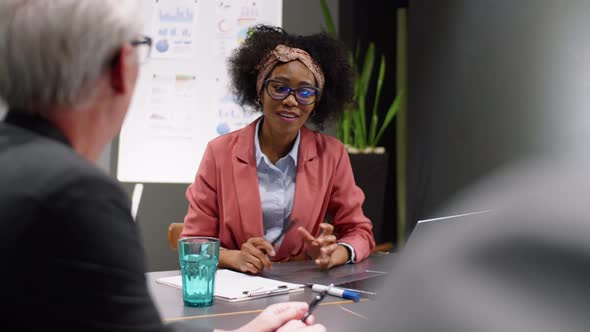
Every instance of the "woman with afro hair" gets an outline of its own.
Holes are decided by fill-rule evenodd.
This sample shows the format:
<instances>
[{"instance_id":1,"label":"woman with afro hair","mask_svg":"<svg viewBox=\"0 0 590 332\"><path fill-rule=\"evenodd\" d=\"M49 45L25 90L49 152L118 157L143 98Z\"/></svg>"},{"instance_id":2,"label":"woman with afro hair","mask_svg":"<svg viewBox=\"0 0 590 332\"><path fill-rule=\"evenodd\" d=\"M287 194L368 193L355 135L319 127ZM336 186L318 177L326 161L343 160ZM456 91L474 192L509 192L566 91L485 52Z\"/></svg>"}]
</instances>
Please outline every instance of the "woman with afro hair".
<instances>
[{"instance_id":1,"label":"woman with afro hair","mask_svg":"<svg viewBox=\"0 0 590 332\"><path fill-rule=\"evenodd\" d=\"M325 269L342 264L359 262L367 257L375 246L371 222L363 213L364 192L355 184L349 157L343 144L335 138L307 128L308 122L323 130L325 121L336 118L343 110L345 104L351 101L353 72L348 60L348 54L341 42L323 33L306 36L292 35L278 27L260 25L253 27L244 42L229 59L230 71L234 91L241 105L260 111L262 115L246 127L209 141L194 181L186 190L186 197L189 204L181 236L207 236L219 238L223 248L220 252L219 267L255 274L272 267L272 262L312 259L319 268Z\"/></svg>"}]
</instances>

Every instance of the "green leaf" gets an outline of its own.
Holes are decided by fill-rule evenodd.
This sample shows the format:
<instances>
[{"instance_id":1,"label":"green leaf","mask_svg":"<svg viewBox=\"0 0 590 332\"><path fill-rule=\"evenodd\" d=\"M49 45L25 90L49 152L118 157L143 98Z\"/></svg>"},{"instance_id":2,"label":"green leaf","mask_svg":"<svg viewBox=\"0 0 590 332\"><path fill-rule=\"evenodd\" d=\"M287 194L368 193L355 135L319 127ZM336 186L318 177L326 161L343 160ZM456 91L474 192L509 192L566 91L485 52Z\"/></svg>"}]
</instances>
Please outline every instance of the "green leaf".
<instances>
[{"instance_id":1,"label":"green leaf","mask_svg":"<svg viewBox=\"0 0 590 332\"><path fill-rule=\"evenodd\" d=\"M395 115L399 110L400 106L400 101L405 92L401 91L399 95L396 96L396 97L388 109L387 113L386 114L385 119L377 135L375 140L375 144L379 144L378 143L382 136L385 131L393 119Z\"/></svg>"},{"instance_id":2,"label":"green leaf","mask_svg":"<svg viewBox=\"0 0 590 332\"><path fill-rule=\"evenodd\" d=\"M355 143L358 148L363 149L366 147L366 128L365 109L366 111L365 104L365 95L362 94L359 96L357 109L355 109L355 119L356 117L355 126Z\"/></svg>"},{"instance_id":3,"label":"green leaf","mask_svg":"<svg viewBox=\"0 0 590 332\"><path fill-rule=\"evenodd\" d=\"M327 27L329 34L330 34L335 37L337 35L335 27L329 7L326 0L320 0L320 4Z\"/></svg>"},{"instance_id":4,"label":"green leaf","mask_svg":"<svg viewBox=\"0 0 590 332\"><path fill-rule=\"evenodd\" d=\"M378 107L380 99L382 87L385 75L386 60L384 55L382 55L380 64L377 84L375 97L373 105L373 109L371 119L370 127L370 131L368 141L369 146L374 147L376 146L377 142L375 141L377 128L379 119L378 114Z\"/></svg>"},{"instance_id":5,"label":"green leaf","mask_svg":"<svg viewBox=\"0 0 590 332\"><path fill-rule=\"evenodd\" d=\"M365 96L371 79L373 69L375 48L374 43L371 42L367 50L362 68L360 74L360 82L362 87L361 94Z\"/></svg>"},{"instance_id":6,"label":"green leaf","mask_svg":"<svg viewBox=\"0 0 590 332\"><path fill-rule=\"evenodd\" d=\"M357 97L358 104L357 108L359 122L358 135L363 136L358 141L361 145L357 148L363 148L366 146L367 138L366 109L366 96L371 80L374 63L375 46L373 42L371 42L365 54L364 62L360 71L360 76L358 77L359 89Z\"/></svg>"}]
</instances>

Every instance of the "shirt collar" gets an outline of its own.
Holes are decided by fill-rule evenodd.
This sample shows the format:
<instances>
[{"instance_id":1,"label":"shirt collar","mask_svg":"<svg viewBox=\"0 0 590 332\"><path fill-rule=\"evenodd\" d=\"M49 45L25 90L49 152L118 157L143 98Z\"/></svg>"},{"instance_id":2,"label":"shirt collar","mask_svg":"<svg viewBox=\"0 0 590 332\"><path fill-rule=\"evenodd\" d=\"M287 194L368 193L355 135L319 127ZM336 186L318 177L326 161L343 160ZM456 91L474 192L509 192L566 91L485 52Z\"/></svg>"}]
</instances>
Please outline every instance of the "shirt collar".
<instances>
[{"instance_id":1,"label":"shirt collar","mask_svg":"<svg viewBox=\"0 0 590 332\"><path fill-rule=\"evenodd\" d=\"M260 126L264 119L263 117L257 122L254 134L255 134L255 149L256 165L258 166L262 160L266 157L261 150L260 146L259 137L258 133L259 133ZM295 166L297 166L298 154L299 147L300 143L300 130L299 130L292 148L287 156L291 157L293 161Z\"/></svg>"},{"instance_id":2,"label":"shirt collar","mask_svg":"<svg viewBox=\"0 0 590 332\"><path fill-rule=\"evenodd\" d=\"M68 145L71 146L71 144L62 132L58 128L45 118L39 115L19 110L9 110L4 118L4 122L29 130L41 135Z\"/></svg>"}]
</instances>

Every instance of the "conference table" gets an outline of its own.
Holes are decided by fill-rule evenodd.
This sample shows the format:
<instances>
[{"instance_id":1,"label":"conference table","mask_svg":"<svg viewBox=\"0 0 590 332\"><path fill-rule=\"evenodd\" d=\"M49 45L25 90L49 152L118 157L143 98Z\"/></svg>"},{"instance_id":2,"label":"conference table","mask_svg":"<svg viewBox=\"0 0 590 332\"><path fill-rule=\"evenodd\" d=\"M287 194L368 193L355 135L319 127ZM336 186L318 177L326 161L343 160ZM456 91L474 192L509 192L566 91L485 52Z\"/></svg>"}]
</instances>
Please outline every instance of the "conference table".
<instances>
[{"instance_id":1,"label":"conference table","mask_svg":"<svg viewBox=\"0 0 590 332\"><path fill-rule=\"evenodd\" d=\"M311 283L327 285L331 283L345 287L359 289L376 293L376 295L364 295L360 301L355 302L338 297L327 295L314 312L316 321L326 326L329 331L352 331L351 327L360 320L367 320L366 316L362 314L364 305L368 302L379 296L379 292L391 269L397 253L374 253L364 261L354 264L347 264L327 270L319 270L312 261L278 263L274 263L271 271L265 271L260 276L287 282L304 284ZM303 291L266 297L238 302L229 302L216 298L213 306L202 308L184 306L181 289L157 282L158 278L180 275L180 270L167 271L148 272L146 276L151 295L164 321L169 322L181 321L192 326L216 328L229 330L237 328L251 320L270 304L289 301L301 301L308 302L312 300L316 293L312 291L310 287L306 287Z\"/></svg>"}]
</instances>

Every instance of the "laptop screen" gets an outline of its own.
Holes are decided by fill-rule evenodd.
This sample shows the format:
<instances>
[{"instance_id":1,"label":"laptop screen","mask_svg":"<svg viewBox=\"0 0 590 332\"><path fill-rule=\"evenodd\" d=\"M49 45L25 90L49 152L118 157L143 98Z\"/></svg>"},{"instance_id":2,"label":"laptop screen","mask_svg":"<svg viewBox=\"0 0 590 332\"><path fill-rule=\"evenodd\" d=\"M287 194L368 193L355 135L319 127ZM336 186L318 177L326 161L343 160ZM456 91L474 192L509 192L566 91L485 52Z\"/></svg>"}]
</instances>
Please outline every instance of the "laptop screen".
<instances>
[{"instance_id":1,"label":"laptop screen","mask_svg":"<svg viewBox=\"0 0 590 332\"><path fill-rule=\"evenodd\" d=\"M447 228L460 227L461 223L470 221L477 220L481 215L491 213L493 210L484 210L480 211L470 212L459 214L446 216L428 219L419 220L409 236L406 242L413 242L417 237L426 235L428 233L439 231L443 228Z\"/></svg>"}]
</instances>

